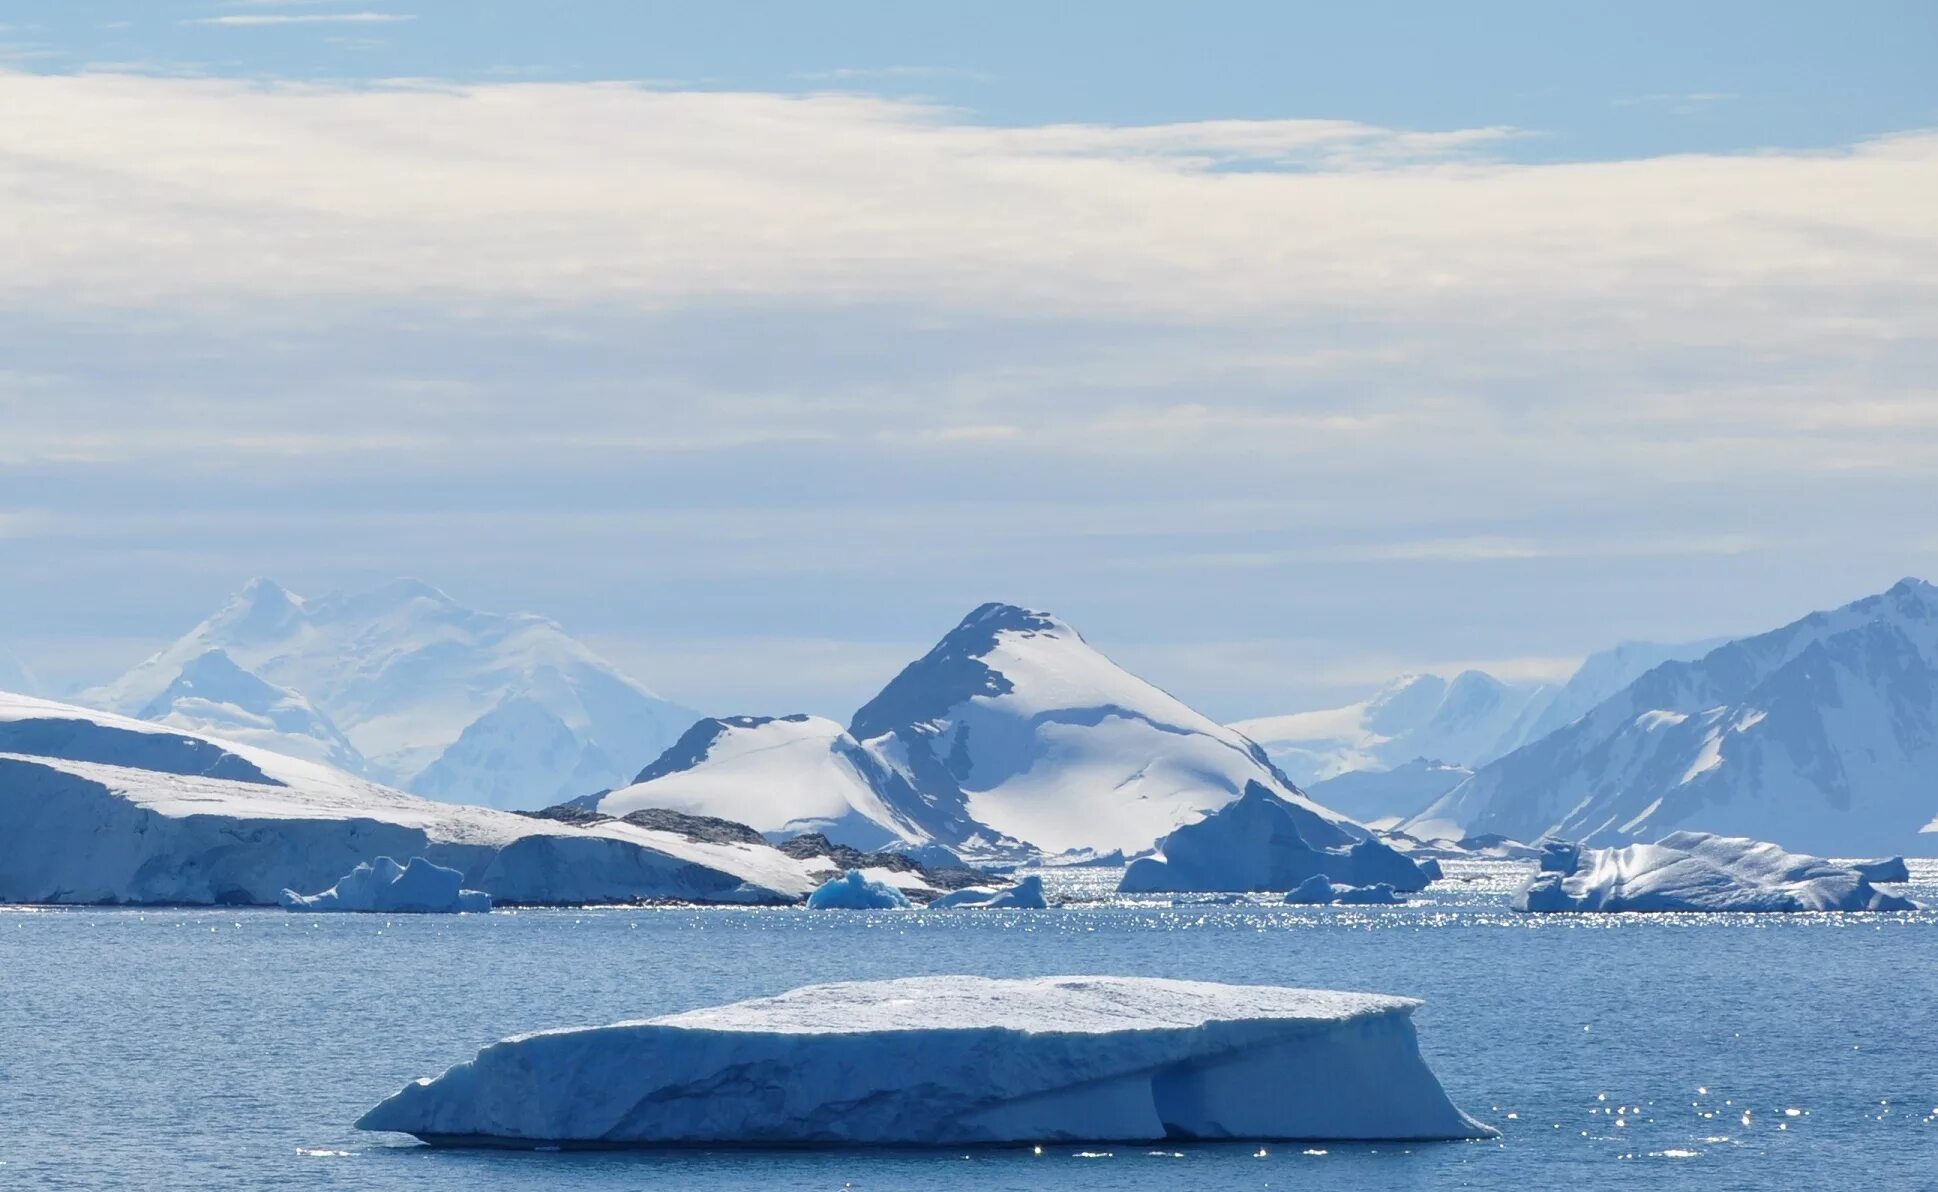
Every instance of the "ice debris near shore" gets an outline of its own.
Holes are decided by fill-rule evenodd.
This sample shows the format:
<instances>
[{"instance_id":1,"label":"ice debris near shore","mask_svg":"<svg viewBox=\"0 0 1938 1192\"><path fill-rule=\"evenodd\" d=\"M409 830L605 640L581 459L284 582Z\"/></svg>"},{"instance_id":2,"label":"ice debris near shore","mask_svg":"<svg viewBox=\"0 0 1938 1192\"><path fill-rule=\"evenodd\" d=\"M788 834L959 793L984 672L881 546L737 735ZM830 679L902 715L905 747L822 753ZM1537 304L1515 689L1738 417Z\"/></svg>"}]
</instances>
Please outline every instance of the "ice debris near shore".
<instances>
[{"instance_id":1,"label":"ice debris near shore","mask_svg":"<svg viewBox=\"0 0 1938 1192\"><path fill-rule=\"evenodd\" d=\"M415 1081L362 1116L358 1129L407 1133L434 1144L530 1147L639 1145L956 1145L1030 1142L1202 1140L1430 1140L1484 1138L1495 1132L1456 1109L1419 1053L1411 1015L1418 1001L1383 995L1122 977L1059 977L1018 980L941 976L812 986L774 997L609 1026L534 1033L500 1041L438 1077Z\"/></svg>"},{"instance_id":2,"label":"ice debris near shore","mask_svg":"<svg viewBox=\"0 0 1938 1192\"><path fill-rule=\"evenodd\" d=\"M955 890L934 900L929 904L931 908L1022 909L1048 909L1041 876L1032 875L1024 878L1011 887L1001 890L973 887Z\"/></svg>"},{"instance_id":3,"label":"ice debris near shore","mask_svg":"<svg viewBox=\"0 0 1938 1192\"><path fill-rule=\"evenodd\" d=\"M1288 904L1313 905L1386 905L1403 904L1406 900L1397 894L1392 886L1386 883L1376 883L1364 886L1334 883L1323 875L1314 875L1286 895L1283 901Z\"/></svg>"},{"instance_id":4,"label":"ice debris near shore","mask_svg":"<svg viewBox=\"0 0 1938 1192\"><path fill-rule=\"evenodd\" d=\"M884 882L871 879L860 870L850 869L840 876L830 879L811 893L807 901L807 908L820 910L831 909L865 910L874 909L905 909L911 906L909 899L899 889Z\"/></svg>"},{"instance_id":5,"label":"ice debris near shore","mask_svg":"<svg viewBox=\"0 0 1938 1192\"><path fill-rule=\"evenodd\" d=\"M1654 843L1593 850L1567 841L1544 840L1539 870L1513 900L1519 911L1690 912L1898 911L1919 909L1912 900L1876 889L1872 882L1906 873L1901 858L1847 865L1786 851L1774 844L1699 832L1675 832Z\"/></svg>"},{"instance_id":6,"label":"ice debris near shore","mask_svg":"<svg viewBox=\"0 0 1938 1192\"><path fill-rule=\"evenodd\" d=\"M1135 859L1127 869L1118 888L1123 893L1290 890L1315 875L1355 885L1386 883L1402 893L1422 890L1438 873L1438 867L1428 870L1375 837L1356 840L1340 834L1336 826L1301 805L1281 798L1255 782L1235 801L1171 833L1160 842L1157 855Z\"/></svg>"},{"instance_id":7,"label":"ice debris near shore","mask_svg":"<svg viewBox=\"0 0 1938 1192\"><path fill-rule=\"evenodd\" d=\"M303 895L285 888L279 901L285 909L296 912L460 913L490 912L493 901L487 892L462 889L463 874L416 856L403 866L386 855L358 865L330 888L314 895Z\"/></svg>"}]
</instances>

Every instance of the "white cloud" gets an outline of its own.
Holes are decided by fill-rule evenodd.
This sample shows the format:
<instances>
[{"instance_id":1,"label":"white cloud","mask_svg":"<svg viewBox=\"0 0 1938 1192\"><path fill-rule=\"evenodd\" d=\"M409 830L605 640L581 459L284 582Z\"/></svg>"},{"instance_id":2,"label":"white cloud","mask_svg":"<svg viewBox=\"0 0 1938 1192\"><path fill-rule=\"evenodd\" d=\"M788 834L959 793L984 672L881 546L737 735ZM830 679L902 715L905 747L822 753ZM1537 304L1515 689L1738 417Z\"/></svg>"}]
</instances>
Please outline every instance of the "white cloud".
<instances>
[{"instance_id":1,"label":"white cloud","mask_svg":"<svg viewBox=\"0 0 1938 1192\"><path fill-rule=\"evenodd\" d=\"M416 15L369 11L354 12L281 14L257 13L186 19L178 23L189 25L248 27L325 24L370 24L393 23L415 20Z\"/></svg>"},{"instance_id":2,"label":"white cloud","mask_svg":"<svg viewBox=\"0 0 1938 1192\"><path fill-rule=\"evenodd\" d=\"M1928 333L1938 292L1938 135L1911 132L1839 150L1528 165L1467 158L1507 130L1408 131L1318 120L1217 121L1137 127L975 125L951 110L861 96L664 92L617 84L402 85L353 89L198 79L0 74L9 216L0 238L9 265L0 296L114 306L298 298L344 301L618 303L644 309L718 298L923 301L945 308L1181 321L1341 317L1436 320L1498 329L1522 320L1572 336L1718 346L1751 335L1899 338ZM1230 160L1290 162L1298 169L1225 172Z\"/></svg>"}]
</instances>

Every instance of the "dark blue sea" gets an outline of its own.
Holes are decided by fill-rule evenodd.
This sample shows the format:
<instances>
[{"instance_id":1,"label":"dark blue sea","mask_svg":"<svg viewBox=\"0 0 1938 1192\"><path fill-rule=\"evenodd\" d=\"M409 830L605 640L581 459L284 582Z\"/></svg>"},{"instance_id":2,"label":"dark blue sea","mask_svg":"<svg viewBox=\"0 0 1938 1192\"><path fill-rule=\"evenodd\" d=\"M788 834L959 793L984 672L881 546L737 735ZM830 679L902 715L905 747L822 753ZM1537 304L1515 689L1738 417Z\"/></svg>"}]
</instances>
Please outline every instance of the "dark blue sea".
<instances>
[{"instance_id":1,"label":"dark blue sea","mask_svg":"<svg viewBox=\"0 0 1938 1192\"><path fill-rule=\"evenodd\" d=\"M1360 909L1089 904L1036 912L839 912L655 909L514 912L462 917L299 916L260 910L0 910L0 1189L650 1189L1425 1189L1938 1188L1938 914L1754 916L1517 916L1505 906L1520 866L1464 864L1413 907ZM413 1077L434 1074L508 1033L634 1018L764 994L815 981L947 973L1003 976L1110 973L1381 991L1425 998L1418 1020L1424 1051L1458 1104L1503 1132L1497 1141L1424 1145L1073 1147L934 1152L740 1151L545 1153L438 1150L350 1129L359 1113ZM1061 880L1072 892L1107 889L1112 874L1089 870ZM1923 862L1912 892L1938 901L1938 863Z\"/></svg>"}]
</instances>

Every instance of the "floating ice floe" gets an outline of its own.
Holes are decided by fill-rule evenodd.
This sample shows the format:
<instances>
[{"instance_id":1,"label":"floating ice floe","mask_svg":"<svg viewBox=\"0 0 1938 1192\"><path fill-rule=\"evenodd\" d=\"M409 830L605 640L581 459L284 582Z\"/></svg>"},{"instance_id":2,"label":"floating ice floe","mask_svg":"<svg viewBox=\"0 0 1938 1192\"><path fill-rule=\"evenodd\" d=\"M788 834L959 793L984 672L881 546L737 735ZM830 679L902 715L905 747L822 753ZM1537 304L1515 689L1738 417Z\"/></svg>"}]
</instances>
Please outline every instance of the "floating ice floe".
<instances>
[{"instance_id":1,"label":"floating ice floe","mask_svg":"<svg viewBox=\"0 0 1938 1192\"><path fill-rule=\"evenodd\" d=\"M1402 893L1421 890L1437 875L1376 838L1355 839L1304 805L1281 798L1255 782L1235 801L1169 834L1160 843L1157 855L1132 861L1118 887L1124 893L1290 890L1315 875L1358 886L1384 882Z\"/></svg>"},{"instance_id":2,"label":"floating ice floe","mask_svg":"<svg viewBox=\"0 0 1938 1192\"><path fill-rule=\"evenodd\" d=\"M810 894L806 905L811 909L905 909L911 906L909 899L898 889L881 881L871 879L861 871L852 869L837 877L830 879Z\"/></svg>"},{"instance_id":3,"label":"floating ice floe","mask_svg":"<svg viewBox=\"0 0 1938 1192\"><path fill-rule=\"evenodd\" d=\"M446 913L487 912L493 908L490 895L482 891L462 889L462 872L439 866L419 856L402 865L387 855L359 864L330 888L312 896L285 889L279 901L286 910L300 912Z\"/></svg>"},{"instance_id":4,"label":"floating ice floe","mask_svg":"<svg viewBox=\"0 0 1938 1192\"><path fill-rule=\"evenodd\" d=\"M953 891L936 899L929 904L933 908L1026 909L1047 909L1047 903L1040 875L1032 875L1022 879L1013 886L1002 890L973 887Z\"/></svg>"},{"instance_id":5,"label":"floating ice floe","mask_svg":"<svg viewBox=\"0 0 1938 1192\"><path fill-rule=\"evenodd\" d=\"M1285 896L1284 902L1291 904L1391 905L1404 903L1405 899L1397 894L1391 885L1384 883L1361 886L1334 883L1323 875L1314 875Z\"/></svg>"},{"instance_id":6,"label":"floating ice floe","mask_svg":"<svg viewBox=\"0 0 1938 1192\"><path fill-rule=\"evenodd\" d=\"M951 976L813 986L775 997L603 1027L543 1032L505 1039L435 1078L415 1081L362 1116L358 1128L411 1134L433 1144L518 1146L709 1145L953 1145L1031 1142L1149 1142L1190 1139L1419 1140L1480 1138L1495 1132L1456 1109L1419 1053L1411 1018L1418 1001L1381 995L1121 977L1062 977L1015 980Z\"/></svg>"},{"instance_id":7,"label":"floating ice floe","mask_svg":"<svg viewBox=\"0 0 1938 1192\"><path fill-rule=\"evenodd\" d=\"M1901 896L1876 889L1871 875L1903 872L1902 860L1867 862L1852 866L1785 851L1774 844L1697 832L1676 832L1654 843L1596 850L1565 841L1545 841L1539 871L1514 898L1515 910L1542 912L1591 911L1787 912L1802 911L1896 911L1917 909L1917 904Z\"/></svg>"}]
</instances>

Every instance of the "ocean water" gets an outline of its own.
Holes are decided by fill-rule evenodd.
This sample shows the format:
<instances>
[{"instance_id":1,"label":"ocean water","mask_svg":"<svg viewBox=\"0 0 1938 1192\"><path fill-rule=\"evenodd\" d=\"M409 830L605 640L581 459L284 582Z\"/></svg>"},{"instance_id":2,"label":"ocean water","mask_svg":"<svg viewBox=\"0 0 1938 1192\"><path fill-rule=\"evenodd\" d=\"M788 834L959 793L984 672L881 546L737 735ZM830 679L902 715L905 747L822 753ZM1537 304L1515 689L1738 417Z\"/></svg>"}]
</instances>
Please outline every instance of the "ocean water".
<instances>
[{"instance_id":1,"label":"ocean water","mask_svg":"<svg viewBox=\"0 0 1938 1192\"><path fill-rule=\"evenodd\" d=\"M1413 907L1365 909L1102 903L1037 912L877 913L660 909L529 911L456 918L294 916L277 911L0 909L0 1189L748 1189L1607 1188L1927 1188L1938 1186L1938 916L1515 916L1505 905L1520 866L1470 863ZM719 1151L559 1153L438 1150L349 1128L363 1110L411 1078L435 1073L501 1036L530 1029L614 1021L763 994L814 981L955 972L994 975L1114 973L1371 990L1419 996L1422 1048L1458 1104L1504 1132L1496 1141L1423 1145L1109 1146L953 1151ZM1065 891L1103 895L1114 873L1063 874ZM1938 863L1918 863L1913 893L1938 900Z\"/></svg>"}]
</instances>

